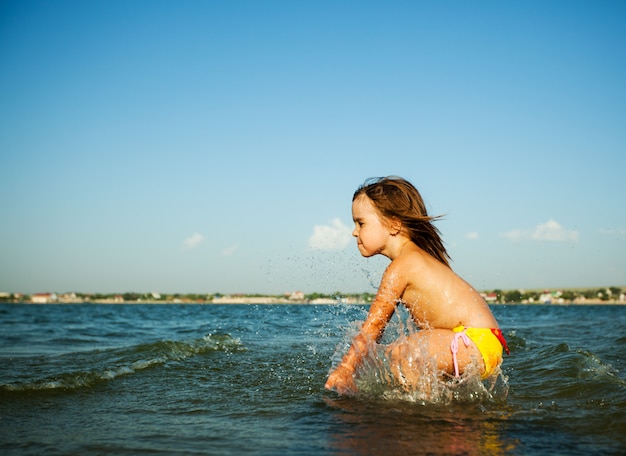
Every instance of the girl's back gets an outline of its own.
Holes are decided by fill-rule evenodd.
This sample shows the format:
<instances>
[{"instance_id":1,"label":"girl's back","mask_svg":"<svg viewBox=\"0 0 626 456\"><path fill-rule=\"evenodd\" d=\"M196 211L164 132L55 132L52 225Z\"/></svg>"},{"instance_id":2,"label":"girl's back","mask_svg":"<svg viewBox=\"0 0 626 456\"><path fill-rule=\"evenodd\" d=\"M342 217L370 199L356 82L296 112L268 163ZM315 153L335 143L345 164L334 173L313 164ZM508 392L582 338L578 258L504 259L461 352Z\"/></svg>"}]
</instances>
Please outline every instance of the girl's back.
<instances>
[{"instance_id":1,"label":"girl's back","mask_svg":"<svg viewBox=\"0 0 626 456\"><path fill-rule=\"evenodd\" d=\"M445 265L413 244L389 265L388 271L389 275L385 274L390 280L400 280L407 284L401 297L403 304L407 307L416 323L421 327L428 328L451 329L460 325L468 327L498 328L497 323L484 299L476 290Z\"/></svg>"}]
</instances>

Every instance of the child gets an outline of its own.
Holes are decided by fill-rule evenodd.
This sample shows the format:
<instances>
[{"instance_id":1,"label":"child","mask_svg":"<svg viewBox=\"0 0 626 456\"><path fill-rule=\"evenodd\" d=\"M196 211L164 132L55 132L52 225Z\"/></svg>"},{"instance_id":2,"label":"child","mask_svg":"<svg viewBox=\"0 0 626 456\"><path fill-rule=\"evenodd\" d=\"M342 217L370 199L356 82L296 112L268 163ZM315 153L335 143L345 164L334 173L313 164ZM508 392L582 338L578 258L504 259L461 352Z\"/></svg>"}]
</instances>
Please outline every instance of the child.
<instances>
[{"instance_id":1,"label":"child","mask_svg":"<svg viewBox=\"0 0 626 456\"><path fill-rule=\"evenodd\" d=\"M481 378L492 376L502 360L502 348L509 352L498 325L487 304L476 290L453 272L448 263L448 255L442 243L438 229L431 223L437 218L428 216L424 203L417 189L410 182L398 177L386 177L368 181L354 193L352 207L352 214L355 225L353 233L362 256L369 257L380 254L391 260L383 275L378 291L364 323L341 362L329 375L325 387L343 394L356 392L354 374L370 345L379 341L399 302L405 306L420 330L390 345L388 350L389 362L396 381L408 390L415 389L420 375L427 363L433 363L438 371L458 376L471 364L480 366Z\"/></svg>"}]
</instances>

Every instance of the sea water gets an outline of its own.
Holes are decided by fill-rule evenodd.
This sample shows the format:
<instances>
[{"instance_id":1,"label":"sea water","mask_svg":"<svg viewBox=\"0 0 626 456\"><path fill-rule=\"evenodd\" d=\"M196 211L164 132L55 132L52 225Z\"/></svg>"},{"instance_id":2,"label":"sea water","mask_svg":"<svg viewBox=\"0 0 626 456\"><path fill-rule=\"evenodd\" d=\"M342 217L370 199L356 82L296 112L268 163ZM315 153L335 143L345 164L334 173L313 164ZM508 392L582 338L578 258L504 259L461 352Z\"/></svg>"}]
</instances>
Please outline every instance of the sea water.
<instances>
[{"instance_id":1,"label":"sea water","mask_svg":"<svg viewBox=\"0 0 626 456\"><path fill-rule=\"evenodd\" d=\"M0 305L0 453L4 455L41 454L169 454L229 455L424 454L626 454L626 306L501 305L492 307L511 348L511 356L506 356L497 385L444 386L437 397L401 396L365 378L364 394L345 398L322 388L332 365L340 357L367 310L366 306L330 305L84 305Z\"/></svg>"}]
</instances>

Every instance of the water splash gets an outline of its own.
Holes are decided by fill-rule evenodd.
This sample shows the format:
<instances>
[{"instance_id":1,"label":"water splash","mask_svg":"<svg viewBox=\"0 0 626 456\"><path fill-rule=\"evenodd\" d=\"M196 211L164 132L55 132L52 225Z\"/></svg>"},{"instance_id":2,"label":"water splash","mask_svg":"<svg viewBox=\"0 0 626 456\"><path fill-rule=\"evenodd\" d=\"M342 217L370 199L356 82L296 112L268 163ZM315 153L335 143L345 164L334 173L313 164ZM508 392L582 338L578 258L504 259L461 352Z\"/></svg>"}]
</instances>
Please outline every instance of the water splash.
<instances>
[{"instance_id":1,"label":"water splash","mask_svg":"<svg viewBox=\"0 0 626 456\"><path fill-rule=\"evenodd\" d=\"M378 290L378 285L374 280L374 279L370 270L361 267L361 271L365 276L368 282L370 287L374 290Z\"/></svg>"},{"instance_id":2,"label":"water splash","mask_svg":"<svg viewBox=\"0 0 626 456\"><path fill-rule=\"evenodd\" d=\"M422 345L414 358L422 361L413 365L418 371L417 382L409 387L398 379L396 366L392 365L389 353L390 343L403 341L420 330L404 307L400 307L386 328L383 339L380 344L372 343L356 372L357 397L380 400L395 400L426 404L437 404L446 405L457 402L476 403L505 400L508 394L508 380L499 367L488 380L480 380L480 366L476 364L468 366L460 377L456 378L437 370L435 360L429 357L427 347ZM350 345L352 338L357 334L361 326L360 322L353 322L333 355L334 365L338 364Z\"/></svg>"}]
</instances>

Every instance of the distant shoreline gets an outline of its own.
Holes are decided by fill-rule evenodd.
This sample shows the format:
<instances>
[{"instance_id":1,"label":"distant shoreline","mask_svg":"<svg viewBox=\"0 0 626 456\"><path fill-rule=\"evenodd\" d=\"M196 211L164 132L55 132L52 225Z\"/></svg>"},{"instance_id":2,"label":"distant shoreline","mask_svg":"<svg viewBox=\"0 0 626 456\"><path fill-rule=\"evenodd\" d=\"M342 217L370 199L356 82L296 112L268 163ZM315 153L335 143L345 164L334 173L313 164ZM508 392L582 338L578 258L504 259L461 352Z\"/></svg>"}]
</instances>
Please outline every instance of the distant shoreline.
<instances>
[{"instance_id":1,"label":"distant shoreline","mask_svg":"<svg viewBox=\"0 0 626 456\"><path fill-rule=\"evenodd\" d=\"M300 290L279 295L263 294L228 294L214 293L164 294L155 292L147 293L130 292L105 294L99 293L84 293L74 292L60 293L50 292L29 294L0 292L0 303L49 304L156 304L160 305L179 304L223 305L236 304L267 305L368 305L376 298L374 293L345 293L337 292L333 294L312 293L306 294ZM487 304L494 305L626 305L626 287L608 287L606 288L586 288L555 290L508 290L478 291Z\"/></svg>"},{"instance_id":2,"label":"distant shoreline","mask_svg":"<svg viewBox=\"0 0 626 456\"><path fill-rule=\"evenodd\" d=\"M326 305L368 305L371 303L358 301L350 302L337 301L329 302L303 302L274 299L261 300L252 302L244 298L239 300L237 299L228 300L228 302L217 302L207 301L203 302L185 301L176 302L174 301L158 301L154 300L119 302L108 300L78 301L66 302L48 302L42 303L26 301L16 302L0 302L0 304L23 305L43 306L50 305L83 305L87 304L92 305L196 305L200 306L243 305ZM513 303L489 303L489 305L496 306L506 306L510 305L521 306L574 306L597 305L606 305L615 306L626 305L626 302L616 300L602 301L589 301L582 302L546 303L539 302L529 303L511 302Z\"/></svg>"},{"instance_id":3,"label":"distant shoreline","mask_svg":"<svg viewBox=\"0 0 626 456\"><path fill-rule=\"evenodd\" d=\"M351 305L367 305L375 299L375 294L371 292L353 293L338 292L331 294L317 293L305 293L301 291L291 291L279 295L265 294L177 293L173 294L155 292L93 293L71 292L46 292L29 294L0 292L0 303L51 304L81 304L85 303L104 304L181 304L226 305L230 304L309 305L334 305L338 304ZM590 288L558 289L552 291L548 289L538 290L477 290L488 305L524 304L573 305L626 305L626 287L612 287Z\"/></svg>"}]
</instances>

